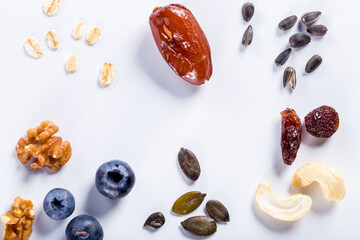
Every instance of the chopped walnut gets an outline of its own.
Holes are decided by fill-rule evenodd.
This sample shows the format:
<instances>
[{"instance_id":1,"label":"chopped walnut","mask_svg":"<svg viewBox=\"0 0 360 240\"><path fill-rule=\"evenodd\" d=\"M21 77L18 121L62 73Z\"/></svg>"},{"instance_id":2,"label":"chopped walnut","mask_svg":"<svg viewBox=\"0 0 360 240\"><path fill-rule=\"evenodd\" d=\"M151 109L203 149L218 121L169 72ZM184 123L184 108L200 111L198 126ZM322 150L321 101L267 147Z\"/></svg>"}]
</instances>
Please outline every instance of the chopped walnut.
<instances>
[{"instance_id":1,"label":"chopped walnut","mask_svg":"<svg viewBox=\"0 0 360 240\"><path fill-rule=\"evenodd\" d=\"M2 215L1 220L5 227L5 232L2 240L25 240L29 238L32 232L32 227L35 217L35 212L33 209L33 204L31 200L27 200L16 197L11 210L7 212Z\"/></svg>"},{"instance_id":2,"label":"chopped walnut","mask_svg":"<svg viewBox=\"0 0 360 240\"><path fill-rule=\"evenodd\" d=\"M39 127L32 128L27 131L27 137L20 138L16 147L17 156L21 163L25 164L30 161L31 157L36 158L30 165L30 169L34 170L46 167L54 171L58 171L67 163L70 158L72 153L72 149L70 143L67 141L62 141L62 138L58 136L52 136L60 129L53 122L49 121L43 121Z\"/></svg>"}]
</instances>

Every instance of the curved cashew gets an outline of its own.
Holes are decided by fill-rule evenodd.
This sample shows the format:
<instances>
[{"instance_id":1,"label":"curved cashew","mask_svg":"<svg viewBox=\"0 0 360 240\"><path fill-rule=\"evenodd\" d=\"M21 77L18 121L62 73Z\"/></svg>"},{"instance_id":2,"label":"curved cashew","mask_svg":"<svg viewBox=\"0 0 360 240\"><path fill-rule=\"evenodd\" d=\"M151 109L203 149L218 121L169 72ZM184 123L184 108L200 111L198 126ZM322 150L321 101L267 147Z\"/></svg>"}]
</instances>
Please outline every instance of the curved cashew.
<instances>
[{"instance_id":1,"label":"curved cashew","mask_svg":"<svg viewBox=\"0 0 360 240\"><path fill-rule=\"evenodd\" d=\"M345 189L345 184L343 179L340 173L333 167L323 163L319 163L315 162L316 163L309 163L304 165L298 169L295 173L293 177L293 186L297 188L304 187L308 186L315 181L318 182L322 190L324 196L329 202L336 201L340 201L344 198L346 190Z\"/></svg>"},{"instance_id":2,"label":"curved cashew","mask_svg":"<svg viewBox=\"0 0 360 240\"><path fill-rule=\"evenodd\" d=\"M275 197L273 192L272 187L268 182L263 182L259 184L256 193L256 200L257 204L260 208L262 210L271 216L277 219L285 221L294 221L299 219L303 217L310 209L312 204L312 200L309 196L301 194L296 194L286 199L279 199Z\"/></svg>"}]
</instances>

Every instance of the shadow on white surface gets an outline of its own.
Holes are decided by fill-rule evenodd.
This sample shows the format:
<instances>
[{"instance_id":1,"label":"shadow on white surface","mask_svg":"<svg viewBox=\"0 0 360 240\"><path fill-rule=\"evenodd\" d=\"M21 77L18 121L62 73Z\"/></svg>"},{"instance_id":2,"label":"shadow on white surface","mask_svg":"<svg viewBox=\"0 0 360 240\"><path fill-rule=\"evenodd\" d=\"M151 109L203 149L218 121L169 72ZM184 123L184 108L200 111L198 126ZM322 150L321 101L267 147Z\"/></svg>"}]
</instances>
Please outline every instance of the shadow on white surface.
<instances>
[{"instance_id":1,"label":"shadow on white surface","mask_svg":"<svg viewBox=\"0 0 360 240\"><path fill-rule=\"evenodd\" d=\"M300 193L303 194L310 196L312 200L312 206L310 211L312 211L318 214L326 214L332 211L337 203L330 203L323 197L321 188L320 187L318 183L314 182L310 186L303 188L298 189L292 186L294 185L290 184L289 188L289 192L292 194Z\"/></svg>"},{"instance_id":2,"label":"shadow on white surface","mask_svg":"<svg viewBox=\"0 0 360 240\"><path fill-rule=\"evenodd\" d=\"M279 176L283 173L287 166L283 161L282 159L281 150L281 132L280 127L281 129L281 124L280 122L276 122L276 124L274 128L275 130L274 136L276 136L275 142L276 142L274 150L273 159L273 167L277 176Z\"/></svg>"},{"instance_id":3,"label":"shadow on white surface","mask_svg":"<svg viewBox=\"0 0 360 240\"><path fill-rule=\"evenodd\" d=\"M304 124L302 126L302 143L311 147L320 147L322 146L327 142L327 138L318 138L313 136L306 131Z\"/></svg>"},{"instance_id":4,"label":"shadow on white surface","mask_svg":"<svg viewBox=\"0 0 360 240\"><path fill-rule=\"evenodd\" d=\"M99 193L96 188L94 184L93 184L88 194L87 201L84 205L85 207L84 209L86 213L87 213L94 216L95 217L100 217L106 214L110 211L121 202L121 199L114 199L116 200L109 199Z\"/></svg>"},{"instance_id":5,"label":"shadow on white surface","mask_svg":"<svg viewBox=\"0 0 360 240\"><path fill-rule=\"evenodd\" d=\"M184 236L189 239L207 239L211 237L213 236L211 235L212 236L203 237L197 236L192 234L186 230L185 230L180 224L179 229Z\"/></svg>"},{"instance_id":6,"label":"shadow on white surface","mask_svg":"<svg viewBox=\"0 0 360 240\"><path fill-rule=\"evenodd\" d=\"M301 19L301 15L300 18L298 20L297 28L298 32L304 32L306 29L306 25L302 23Z\"/></svg>"},{"instance_id":7,"label":"shadow on white surface","mask_svg":"<svg viewBox=\"0 0 360 240\"><path fill-rule=\"evenodd\" d=\"M58 228L64 225L64 221L59 221L53 220L49 217L46 214L42 209L37 215L35 219L34 225L33 229L40 235L44 236L48 235L52 233ZM65 226L64 228L64 234L65 232Z\"/></svg>"},{"instance_id":8,"label":"shadow on white surface","mask_svg":"<svg viewBox=\"0 0 360 240\"><path fill-rule=\"evenodd\" d=\"M255 199L253 199L252 204L252 209L253 213L258 221L264 226L270 230L277 232L286 232L290 230L296 223L297 222L292 222L282 221L274 218L262 211L257 205Z\"/></svg>"},{"instance_id":9,"label":"shadow on white surface","mask_svg":"<svg viewBox=\"0 0 360 240\"><path fill-rule=\"evenodd\" d=\"M199 90L199 86L192 85L179 77L172 70L165 62L157 48L152 35L149 33L144 36L137 54L137 60L140 64L142 68L157 85L169 92L175 96L180 98L184 98L189 97L194 94Z\"/></svg>"}]
</instances>

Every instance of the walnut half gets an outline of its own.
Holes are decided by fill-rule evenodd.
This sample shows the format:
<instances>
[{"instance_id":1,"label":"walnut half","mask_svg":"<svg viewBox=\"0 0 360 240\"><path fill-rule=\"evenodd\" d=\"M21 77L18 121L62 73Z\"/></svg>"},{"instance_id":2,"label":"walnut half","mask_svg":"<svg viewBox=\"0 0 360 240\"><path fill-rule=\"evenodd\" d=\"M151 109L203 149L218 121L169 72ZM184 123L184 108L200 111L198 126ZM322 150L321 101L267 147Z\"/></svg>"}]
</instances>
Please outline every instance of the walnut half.
<instances>
[{"instance_id":1,"label":"walnut half","mask_svg":"<svg viewBox=\"0 0 360 240\"><path fill-rule=\"evenodd\" d=\"M25 240L29 238L32 232L32 227L35 217L35 212L33 209L33 204L31 200L27 200L16 197L11 210L7 212L2 215L1 220L5 227L5 231L4 235L3 240Z\"/></svg>"},{"instance_id":2,"label":"walnut half","mask_svg":"<svg viewBox=\"0 0 360 240\"><path fill-rule=\"evenodd\" d=\"M36 158L30 165L30 169L34 170L46 167L54 171L59 171L70 159L72 152L71 144L67 141L62 141L62 138L58 136L53 136L60 128L50 121L42 121L39 127L32 128L27 131L27 137L20 138L16 147L17 156L21 163L25 164L30 161L31 157Z\"/></svg>"}]
</instances>

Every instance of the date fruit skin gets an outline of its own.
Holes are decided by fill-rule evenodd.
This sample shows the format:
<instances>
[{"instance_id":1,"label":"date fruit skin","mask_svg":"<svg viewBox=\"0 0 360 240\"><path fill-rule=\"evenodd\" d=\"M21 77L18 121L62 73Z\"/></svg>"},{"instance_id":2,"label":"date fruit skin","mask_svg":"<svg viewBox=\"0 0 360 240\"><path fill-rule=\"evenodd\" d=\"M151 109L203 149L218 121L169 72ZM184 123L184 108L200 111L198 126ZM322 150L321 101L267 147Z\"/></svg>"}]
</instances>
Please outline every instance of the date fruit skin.
<instances>
[{"instance_id":1,"label":"date fruit skin","mask_svg":"<svg viewBox=\"0 0 360 240\"><path fill-rule=\"evenodd\" d=\"M320 107L315 109L311 112L306 115L305 120L305 127L307 131L308 132L315 137L322 138L328 138L332 136L337 130L339 126L339 116L335 109L329 106L324 105Z\"/></svg>"},{"instance_id":2,"label":"date fruit skin","mask_svg":"<svg viewBox=\"0 0 360 240\"><path fill-rule=\"evenodd\" d=\"M299 149L302 137L301 121L297 114L296 114L295 110L288 108L280 113L282 118L281 123L281 146L283 162L288 165L291 165L294 161L296 157L298 149Z\"/></svg>"},{"instance_id":3,"label":"date fruit skin","mask_svg":"<svg viewBox=\"0 0 360 240\"><path fill-rule=\"evenodd\" d=\"M206 80L209 80L212 74L212 66L210 46L204 33L192 13L185 6L178 4L170 4L170 5L155 8L150 16L149 21L153 36L157 46L164 59L173 70L176 73L185 80L195 85L200 85L204 84Z\"/></svg>"}]
</instances>

